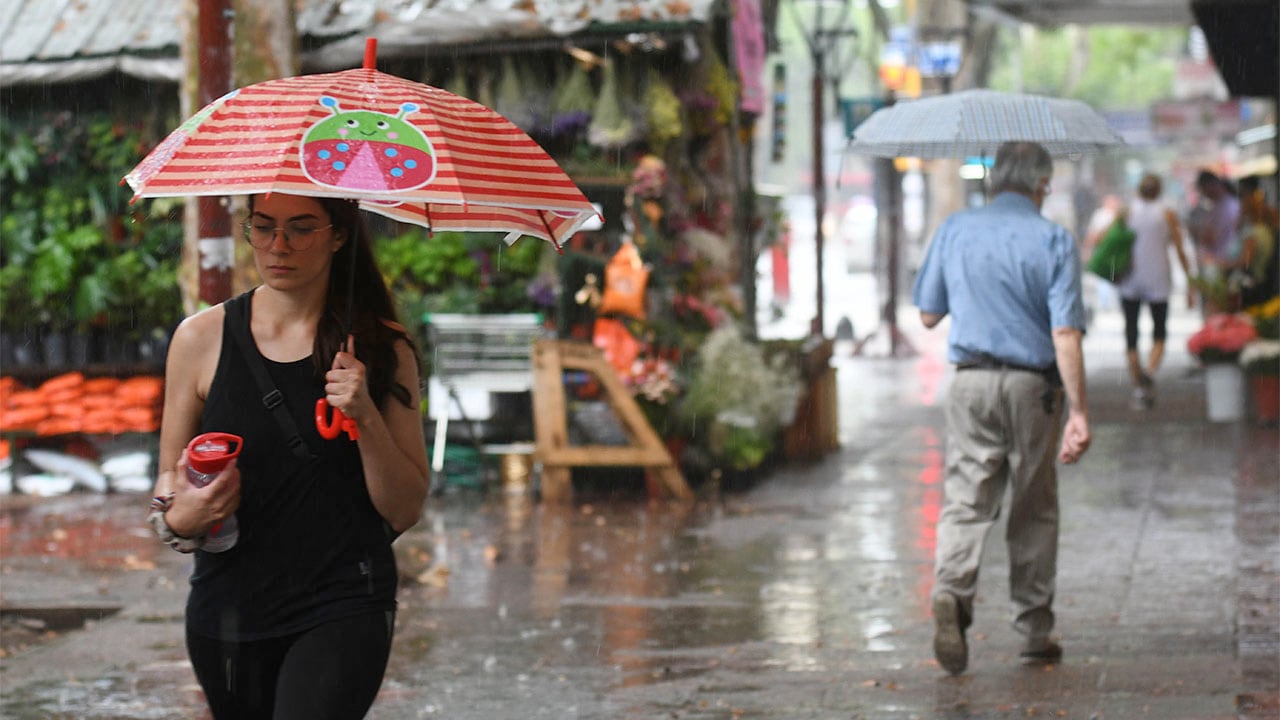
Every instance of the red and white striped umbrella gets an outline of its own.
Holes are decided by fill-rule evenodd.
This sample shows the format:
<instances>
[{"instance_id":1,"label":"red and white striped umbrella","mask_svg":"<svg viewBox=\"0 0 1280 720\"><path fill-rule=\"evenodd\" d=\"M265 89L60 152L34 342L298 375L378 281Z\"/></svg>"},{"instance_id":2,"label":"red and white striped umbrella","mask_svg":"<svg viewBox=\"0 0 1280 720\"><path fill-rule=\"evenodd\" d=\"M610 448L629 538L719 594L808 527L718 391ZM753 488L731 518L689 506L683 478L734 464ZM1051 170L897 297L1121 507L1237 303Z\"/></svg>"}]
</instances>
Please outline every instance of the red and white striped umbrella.
<instances>
[{"instance_id":1,"label":"red and white striped umbrella","mask_svg":"<svg viewBox=\"0 0 1280 720\"><path fill-rule=\"evenodd\" d=\"M557 244L598 214L569 177L545 151L523 131L490 108L446 91L375 70L371 39L363 68L272 80L240 88L209 104L176 129L125 177L137 197L232 195L276 192L358 199L364 209L436 230L505 232L509 243L526 234Z\"/></svg>"}]
</instances>

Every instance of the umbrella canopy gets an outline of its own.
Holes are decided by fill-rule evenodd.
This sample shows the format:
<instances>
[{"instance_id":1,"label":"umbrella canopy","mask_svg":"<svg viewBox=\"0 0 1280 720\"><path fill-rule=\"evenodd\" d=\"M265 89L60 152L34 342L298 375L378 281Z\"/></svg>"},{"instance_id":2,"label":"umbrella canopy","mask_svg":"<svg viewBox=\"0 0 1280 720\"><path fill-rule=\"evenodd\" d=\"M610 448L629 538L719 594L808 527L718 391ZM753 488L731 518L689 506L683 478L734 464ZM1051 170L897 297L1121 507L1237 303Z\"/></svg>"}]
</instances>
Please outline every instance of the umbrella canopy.
<instances>
[{"instance_id":1,"label":"umbrella canopy","mask_svg":"<svg viewBox=\"0 0 1280 720\"><path fill-rule=\"evenodd\" d=\"M1008 93L986 89L974 89L903 102L876 111L856 129L848 150L855 153L884 157L957 158L975 156L992 157L1002 143L1010 141L1037 142L1055 156L1093 153L1124 142L1095 110L1080 101L1025 94Z\"/></svg>"},{"instance_id":2,"label":"umbrella canopy","mask_svg":"<svg viewBox=\"0 0 1280 720\"><path fill-rule=\"evenodd\" d=\"M534 140L500 114L463 96L373 70L371 43L364 68L271 80L240 88L207 105L168 136L124 178L139 197L253 194L271 192L358 199L365 210L437 230L507 232L507 243L529 234L557 244L598 213L567 175Z\"/></svg>"}]
</instances>

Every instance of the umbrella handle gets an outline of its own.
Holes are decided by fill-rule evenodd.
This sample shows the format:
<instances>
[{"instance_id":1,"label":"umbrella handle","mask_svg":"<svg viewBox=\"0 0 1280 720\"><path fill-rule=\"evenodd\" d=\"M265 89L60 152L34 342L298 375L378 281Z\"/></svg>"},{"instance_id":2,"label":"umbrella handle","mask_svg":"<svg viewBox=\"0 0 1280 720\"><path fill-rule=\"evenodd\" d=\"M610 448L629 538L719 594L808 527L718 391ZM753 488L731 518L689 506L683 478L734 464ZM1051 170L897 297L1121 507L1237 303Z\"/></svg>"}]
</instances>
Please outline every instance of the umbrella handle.
<instances>
[{"instance_id":1,"label":"umbrella handle","mask_svg":"<svg viewBox=\"0 0 1280 720\"><path fill-rule=\"evenodd\" d=\"M358 426L355 421L348 417L338 408L332 408L332 420L329 419L330 406L326 398L321 398L316 401L315 412L315 419L317 430L321 437L327 440L334 440L344 431L352 441L359 440Z\"/></svg>"}]
</instances>

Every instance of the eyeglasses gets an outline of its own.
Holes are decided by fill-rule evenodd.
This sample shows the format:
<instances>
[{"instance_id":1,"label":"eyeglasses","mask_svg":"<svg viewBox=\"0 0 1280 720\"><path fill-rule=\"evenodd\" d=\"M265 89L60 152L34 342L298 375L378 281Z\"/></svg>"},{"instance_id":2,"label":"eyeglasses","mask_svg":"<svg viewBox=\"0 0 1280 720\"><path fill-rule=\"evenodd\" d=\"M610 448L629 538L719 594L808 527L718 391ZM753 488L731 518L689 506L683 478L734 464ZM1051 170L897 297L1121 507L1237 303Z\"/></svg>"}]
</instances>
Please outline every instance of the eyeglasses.
<instances>
[{"instance_id":1,"label":"eyeglasses","mask_svg":"<svg viewBox=\"0 0 1280 720\"><path fill-rule=\"evenodd\" d=\"M325 229L334 228L333 224L318 226L300 222L296 223L288 223L283 226L272 225L259 221L250 221L243 224L247 240L253 247L263 250L270 248L274 243L278 231L283 232L287 247L293 251L304 251L308 249L314 244L317 233Z\"/></svg>"}]
</instances>

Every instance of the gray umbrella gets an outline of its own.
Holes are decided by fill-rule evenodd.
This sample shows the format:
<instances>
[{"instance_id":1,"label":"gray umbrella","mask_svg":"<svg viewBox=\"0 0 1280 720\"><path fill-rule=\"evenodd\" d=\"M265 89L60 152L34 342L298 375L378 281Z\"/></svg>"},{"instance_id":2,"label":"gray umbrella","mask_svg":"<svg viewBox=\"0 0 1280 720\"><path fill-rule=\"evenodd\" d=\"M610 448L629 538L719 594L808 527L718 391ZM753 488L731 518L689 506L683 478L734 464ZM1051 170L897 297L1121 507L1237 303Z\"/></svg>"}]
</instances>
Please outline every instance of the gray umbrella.
<instances>
[{"instance_id":1,"label":"gray umbrella","mask_svg":"<svg viewBox=\"0 0 1280 720\"><path fill-rule=\"evenodd\" d=\"M1123 140L1110 128L1103 117L1083 102L1028 94L1008 93L986 89L974 89L916 100L903 101L877 111L857 128L848 147L849 152L884 157L956 158L994 156L1000 144L1009 141L1026 141L1040 143L1054 156L1076 155L1094 153L1109 147L1123 144Z\"/></svg>"}]
</instances>

